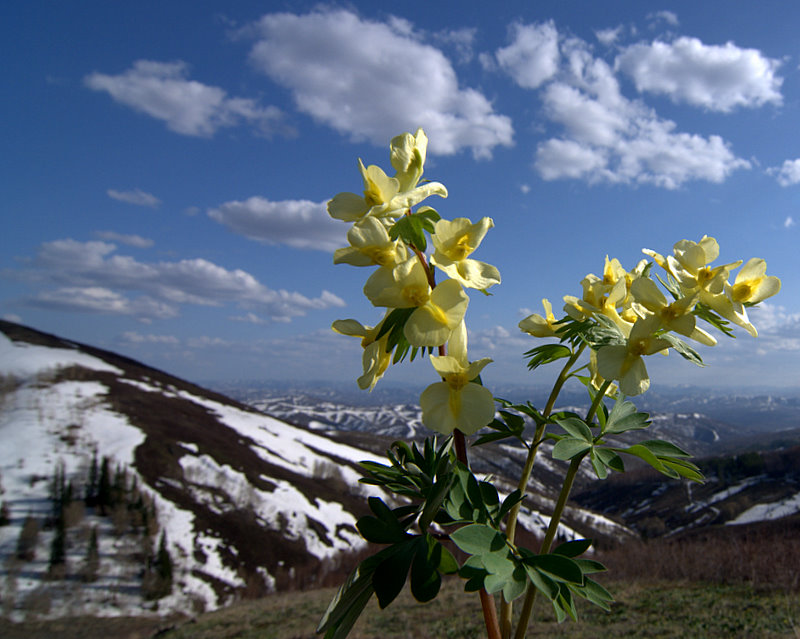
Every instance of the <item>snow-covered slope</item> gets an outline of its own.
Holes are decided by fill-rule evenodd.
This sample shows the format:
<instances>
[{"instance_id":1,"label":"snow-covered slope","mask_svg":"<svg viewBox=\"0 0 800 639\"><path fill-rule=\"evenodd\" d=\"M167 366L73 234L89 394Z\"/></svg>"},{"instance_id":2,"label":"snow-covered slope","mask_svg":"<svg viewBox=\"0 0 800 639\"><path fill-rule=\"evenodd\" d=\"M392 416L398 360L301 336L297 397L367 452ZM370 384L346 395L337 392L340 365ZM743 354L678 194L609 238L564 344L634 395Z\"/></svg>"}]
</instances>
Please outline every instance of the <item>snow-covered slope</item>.
<instances>
[{"instance_id":1,"label":"snow-covered slope","mask_svg":"<svg viewBox=\"0 0 800 639\"><path fill-rule=\"evenodd\" d=\"M11 618L85 613L103 615L185 612L215 608L239 597L250 597L281 589L319 585L327 578L342 581L337 571L365 546L354 525L366 508L367 487L359 483L358 461L381 459L394 438L368 430L337 430L329 419L324 428L314 419L294 424L117 355L0 320L0 607L0 613ZM542 481L536 484L519 521L530 534L541 536L555 493L547 478L552 460L541 458ZM560 538L630 535L624 526L578 507L568 511ZM493 454L472 453L477 473L494 475L502 492L514 489L502 480L524 462L519 450L500 445ZM347 423L384 418L388 428L418 429L418 408L391 406L366 416L337 415ZM157 549L162 538L172 563L172 589L153 595L152 578L157 572ZM54 567L52 559L59 540L59 521L64 521L64 560ZM100 503L97 474L99 459L106 478L106 492L116 497ZM93 536L97 539L94 567L90 560Z\"/></svg>"},{"instance_id":2,"label":"snow-covered slope","mask_svg":"<svg viewBox=\"0 0 800 639\"><path fill-rule=\"evenodd\" d=\"M244 592L250 595L320 579L344 551L356 551L363 543L354 527L364 501L355 463L377 455L291 425L121 357L3 322L0 327L0 500L5 525L0 525L0 587L5 612L12 615L35 601L41 612L55 614L80 600L82 609L102 614L134 613L152 605L139 594L144 568L143 545L154 546L161 532L165 533L174 573L172 594L157 603L161 611L213 608ZM157 525L148 535L128 527L115 532L111 517L89 507L67 527L67 557L64 580L46 579L54 534L52 484L59 467L80 494L94 460L105 458L116 473L124 469L126 488L142 494L155 506ZM100 562L97 579L84 588L77 579L88 551L90 529L97 527ZM29 518L37 522L32 557L28 560L20 550L24 525Z\"/></svg>"}]
</instances>

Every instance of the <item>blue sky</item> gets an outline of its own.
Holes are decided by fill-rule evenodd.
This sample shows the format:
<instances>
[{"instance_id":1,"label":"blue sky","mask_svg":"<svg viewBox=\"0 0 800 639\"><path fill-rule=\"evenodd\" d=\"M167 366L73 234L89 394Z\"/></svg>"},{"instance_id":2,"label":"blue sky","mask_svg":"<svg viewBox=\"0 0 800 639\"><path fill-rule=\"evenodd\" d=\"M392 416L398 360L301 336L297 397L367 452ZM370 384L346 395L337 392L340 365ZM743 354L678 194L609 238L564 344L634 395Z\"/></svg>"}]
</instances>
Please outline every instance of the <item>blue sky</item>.
<instances>
[{"instance_id":1,"label":"blue sky","mask_svg":"<svg viewBox=\"0 0 800 639\"><path fill-rule=\"evenodd\" d=\"M33 1L5 6L0 24L6 98L0 105L5 232L0 259L0 316L128 355L192 380L355 380L361 369L359 342L331 333L332 320L352 317L371 325L383 315L361 295L366 270L331 263L334 248L345 245L347 225L326 217L325 202L340 191L360 191L357 159L389 169L388 141L397 134L423 126L431 140L425 176L447 185L449 198L432 203L445 218L492 216L495 224L474 257L498 266L504 280L491 297L472 296L467 316L471 356L495 359L482 375L486 383L528 380L521 355L535 340L519 333L517 323L546 297L559 309L563 295L581 295L580 279L601 271L606 254L632 269L646 247L668 255L678 239L718 238L722 262L763 256L784 289L751 316L761 335L755 340L745 333L700 351L708 365L702 371L672 355L650 365L655 383L731 387L800 386L800 260L797 248L800 219L800 4L783 2L591 2L403 3L387 10L383 3L219 2L54 3ZM389 381L435 380L435 373L426 361L389 371Z\"/></svg>"}]
</instances>

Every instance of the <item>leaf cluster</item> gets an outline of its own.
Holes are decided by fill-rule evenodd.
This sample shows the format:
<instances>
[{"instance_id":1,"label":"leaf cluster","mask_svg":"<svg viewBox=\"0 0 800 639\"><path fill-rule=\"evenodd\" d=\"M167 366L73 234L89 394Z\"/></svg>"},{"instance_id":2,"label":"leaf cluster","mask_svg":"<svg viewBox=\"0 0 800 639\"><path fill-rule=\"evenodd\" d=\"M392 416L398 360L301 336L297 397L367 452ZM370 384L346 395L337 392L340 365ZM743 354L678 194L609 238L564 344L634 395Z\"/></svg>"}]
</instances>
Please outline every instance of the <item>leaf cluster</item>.
<instances>
[{"instance_id":1,"label":"leaf cluster","mask_svg":"<svg viewBox=\"0 0 800 639\"><path fill-rule=\"evenodd\" d=\"M425 206L420 208L417 212L404 215L395 222L389 230L389 235L392 240L396 240L399 238L406 244L422 252L427 248L426 232L430 234L434 234L434 223L440 219L439 215L433 208Z\"/></svg>"},{"instance_id":2,"label":"leaf cluster","mask_svg":"<svg viewBox=\"0 0 800 639\"><path fill-rule=\"evenodd\" d=\"M575 413L565 412L554 414L552 419L565 433L547 435L556 442L553 448L553 458L561 460L579 460L588 455L596 475L601 479L607 477L609 471L625 472L624 464L620 454L627 454L641 459L663 474L677 479L682 477L701 483L704 479L697 466L687 460L691 455L674 444L660 440L648 440L626 447L604 446L606 436L647 428L650 424L649 414L637 411L633 403L619 397L610 411L603 404L597 412L598 424L589 424Z\"/></svg>"}]
</instances>

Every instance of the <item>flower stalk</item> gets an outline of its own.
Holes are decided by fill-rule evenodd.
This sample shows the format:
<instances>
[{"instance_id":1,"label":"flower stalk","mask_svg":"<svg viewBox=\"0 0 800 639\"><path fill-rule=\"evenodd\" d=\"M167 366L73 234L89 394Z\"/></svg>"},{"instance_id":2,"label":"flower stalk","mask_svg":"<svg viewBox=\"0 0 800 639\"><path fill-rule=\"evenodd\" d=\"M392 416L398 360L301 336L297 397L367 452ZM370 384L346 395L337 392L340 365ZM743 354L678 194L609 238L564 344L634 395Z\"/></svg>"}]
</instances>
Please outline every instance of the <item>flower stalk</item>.
<instances>
[{"instance_id":1,"label":"flower stalk","mask_svg":"<svg viewBox=\"0 0 800 639\"><path fill-rule=\"evenodd\" d=\"M424 603L437 596L443 574L459 573L467 590L479 593L488 639L512 639L513 600L525 595L514 639L524 639L538 591L548 598L560 620L575 615L574 599L579 596L607 610L613 597L589 576L598 570L598 563L574 560L590 548L590 540L571 540L550 552L581 462L588 458L598 478L624 471L621 455L635 456L671 478L704 479L685 451L668 442L649 439L628 447L606 445L604 437L647 428L651 422L626 397L640 395L651 386L645 357L673 350L694 364L703 364L699 354L684 338L708 347L717 340L697 324L701 322L730 336L732 324L758 335L745 310L780 291L780 279L766 275L766 262L758 257L711 266L720 253L716 239L705 236L698 242L679 240L668 257L645 248L646 256L629 272L615 259L606 258L601 278L591 273L581 281L582 297L564 295L564 317L558 320L548 299L542 300L545 315L533 314L520 321L519 329L537 338L556 338L526 352L531 371L565 358L542 411L529 402L496 412L495 399L480 377L491 358L469 360L466 315L472 289L484 292L501 281L499 269L472 257L495 222L487 216L475 222L461 216L449 221L423 202L433 196L447 198L447 189L440 183L422 179L428 140L422 129L392 138L389 150L394 176L358 160L364 193L339 193L328 202L329 215L350 225L347 246L334 251L334 263L373 269L362 290L367 298L384 316L372 327L352 319L334 321L334 331L361 339L363 372L357 381L360 388L370 391L395 364L427 352L437 379L420 394L423 425L448 438L443 446L428 438L420 450L416 443L395 442L387 453L389 465L363 461L364 481L379 491L369 499L370 512L355 524L365 540L385 547L359 564L335 597L317 628L328 639L344 639L374 593L381 607L389 605L408 581L413 596ZM551 519L538 553L515 544L519 515L543 439L553 439L552 458L569 462ZM502 500L491 479L477 477L469 467L466 438L488 427L473 445L515 438L528 450L516 490ZM591 401L585 419L569 411L554 412L555 402L570 378L586 385ZM460 565L442 541L447 538L468 557ZM524 414L536 422L532 441L524 439ZM502 595L499 618L493 594ZM448 536L436 531L437 524L453 531ZM650 274L655 266L665 271L656 278ZM744 263L732 284L727 280ZM668 297L659 288L656 279L667 289Z\"/></svg>"}]
</instances>

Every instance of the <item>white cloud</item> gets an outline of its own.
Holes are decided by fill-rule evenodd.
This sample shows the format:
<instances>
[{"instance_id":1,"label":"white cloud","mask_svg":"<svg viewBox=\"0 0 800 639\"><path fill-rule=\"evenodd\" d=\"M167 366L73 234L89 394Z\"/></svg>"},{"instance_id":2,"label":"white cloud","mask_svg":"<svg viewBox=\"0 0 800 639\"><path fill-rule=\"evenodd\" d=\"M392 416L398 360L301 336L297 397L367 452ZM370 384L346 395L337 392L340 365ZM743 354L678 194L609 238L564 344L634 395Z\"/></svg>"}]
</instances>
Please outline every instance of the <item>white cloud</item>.
<instances>
[{"instance_id":1,"label":"white cloud","mask_svg":"<svg viewBox=\"0 0 800 639\"><path fill-rule=\"evenodd\" d=\"M153 240L132 234L122 234L111 231L97 231L94 235L100 239L111 242L116 242L137 248L148 248L154 245Z\"/></svg>"},{"instance_id":2,"label":"white cloud","mask_svg":"<svg viewBox=\"0 0 800 639\"><path fill-rule=\"evenodd\" d=\"M510 118L495 113L489 100L476 89L460 88L453 66L440 50L420 42L409 21L394 19L384 22L363 19L348 10L320 10L304 15L278 13L266 15L244 32L256 38L250 57L253 64L277 83L289 89L299 110L357 141L365 139L382 146L398 133L424 127L431 141L430 151L439 154L453 154L468 147L476 157L489 157L496 145L512 145L513 131Z\"/></svg>"},{"instance_id":3,"label":"white cloud","mask_svg":"<svg viewBox=\"0 0 800 639\"><path fill-rule=\"evenodd\" d=\"M666 10L660 10L662 11L652 12L647 15L647 19L654 23L657 22L664 22L670 26L678 27L679 21L677 15L673 12Z\"/></svg>"},{"instance_id":4,"label":"white cloud","mask_svg":"<svg viewBox=\"0 0 800 639\"><path fill-rule=\"evenodd\" d=\"M182 304L210 306L235 305L277 321L289 321L294 317L305 315L308 311L344 305L343 300L325 290L317 298L309 298L297 292L270 289L250 274L239 269L229 270L201 258L187 259L174 262L143 263L128 256L115 255L116 245L103 242L79 242L69 238L42 244L32 266L18 275L43 285L56 285L58 289L42 292L29 302L35 305L77 311L128 314L145 319L174 317Z\"/></svg>"},{"instance_id":5,"label":"white cloud","mask_svg":"<svg viewBox=\"0 0 800 639\"><path fill-rule=\"evenodd\" d=\"M242 316L231 316L229 319L242 322L256 324L258 325L266 323L264 319L254 313L250 312Z\"/></svg>"},{"instance_id":6,"label":"white cloud","mask_svg":"<svg viewBox=\"0 0 800 639\"><path fill-rule=\"evenodd\" d=\"M509 46L496 50L495 57L501 69L508 73L521 88L536 89L549 79L554 76L558 69L560 55L558 45L558 33L552 21L544 23L527 25L519 23L512 25L512 42Z\"/></svg>"},{"instance_id":7,"label":"white cloud","mask_svg":"<svg viewBox=\"0 0 800 639\"><path fill-rule=\"evenodd\" d=\"M623 26L621 24L615 28L611 28L598 30L595 31L595 36L597 37L598 41L607 46L613 45L619 38L623 30Z\"/></svg>"},{"instance_id":8,"label":"white cloud","mask_svg":"<svg viewBox=\"0 0 800 639\"><path fill-rule=\"evenodd\" d=\"M133 331L123 333L122 341L132 344L148 344L171 345L177 345L181 342L177 337L170 335L141 334Z\"/></svg>"},{"instance_id":9,"label":"white cloud","mask_svg":"<svg viewBox=\"0 0 800 639\"><path fill-rule=\"evenodd\" d=\"M126 191L120 191L113 189L107 189L107 195L113 199L135 205L153 208L159 206L161 202L158 198L151 194L143 191L137 188L137 189Z\"/></svg>"},{"instance_id":10,"label":"white cloud","mask_svg":"<svg viewBox=\"0 0 800 639\"><path fill-rule=\"evenodd\" d=\"M295 248L331 251L347 245L346 232L348 227L337 220L332 219L327 213L325 202L318 203L306 200L291 200L274 202L261 197L255 196L243 201L230 201L208 211L208 216L238 233L252 239L268 244L284 244Z\"/></svg>"},{"instance_id":11,"label":"white cloud","mask_svg":"<svg viewBox=\"0 0 800 639\"><path fill-rule=\"evenodd\" d=\"M774 167L767 169L767 173L775 176L779 184L784 187L791 186L800 182L800 158L793 160L785 160L781 167Z\"/></svg>"},{"instance_id":12,"label":"white cloud","mask_svg":"<svg viewBox=\"0 0 800 639\"><path fill-rule=\"evenodd\" d=\"M750 163L735 156L719 135L706 137L675 131L676 123L658 117L654 111L639 101L629 100L621 94L619 84L608 64L592 57L582 41L572 40L567 45L567 67L561 79L548 85L543 92L544 111L550 120L564 127L564 137L548 139L538 145L535 166L545 180L564 178L586 179L591 182L646 183L669 189L677 188L688 180L723 181L734 169L749 168Z\"/></svg>"},{"instance_id":13,"label":"white cloud","mask_svg":"<svg viewBox=\"0 0 800 639\"><path fill-rule=\"evenodd\" d=\"M758 107L767 103L782 104L781 90L782 79L775 74L781 61L764 57L759 50L740 48L730 42L723 45L707 45L695 38L681 37L672 42L655 41L650 44L641 43L628 46L616 59L616 66L631 77L640 92L646 91L668 95L674 102L684 102L714 111L729 112L737 107Z\"/></svg>"},{"instance_id":14,"label":"white cloud","mask_svg":"<svg viewBox=\"0 0 800 639\"><path fill-rule=\"evenodd\" d=\"M444 45L453 47L459 62L464 63L468 62L474 57L474 43L477 32L477 28L461 28L459 29L449 29L434 33L433 38Z\"/></svg>"},{"instance_id":15,"label":"white cloud","mask_svg":"<svg viewBox=\"0 0 800 639\"><path fill-rule=\"evenodd\" d=\"M793 227L797 224L796 223L792 216L787 216L787 217L784 222L783 226L788 229Z\"/></svg>"},{"instance_id":16,"label":"white cloud","mask_svg":"<svg viewBox=\"0 0 800 639\"><path fill-rule=\"evenodd\" d=\"M274 131L282 116L280 110L273 106L261 107L252 99L229 97L224 89L187 79L188 67L184 61L166 62L140 60L135 62L132 68L119 75L108 75L95 72L83 78L86 86L97 91L105 91L116 101L164 122L170 130L183 135L210 137L220 128L234 126L244 122L255 125L262 134L268 135Z\"/></svg>"},{"instance_id":17,"label":"white cloud","mask_svg":"<svg viewBox=\"0 0 800 639\"><path fill-rule=\"evenodd\" d=\"M147 321L154 319L168 319L178 315L178 311L175 305L162 302L145 295L134 298L128 298L121 294L101 286L65 286L57 289L42 292L29 300L30 305L37 307L71 312L94 313L121 315L131 315Z\"/></svg>"}]
</instances>

